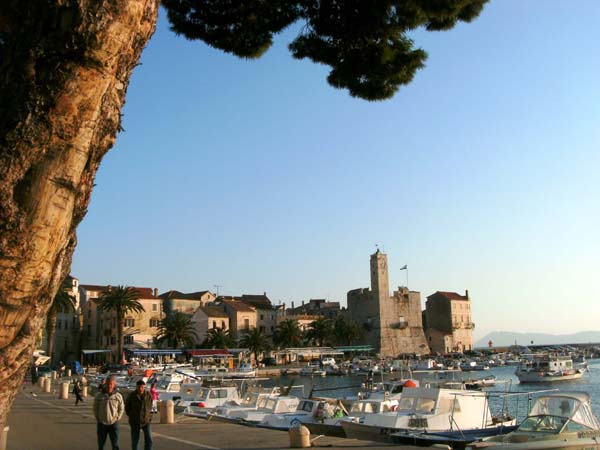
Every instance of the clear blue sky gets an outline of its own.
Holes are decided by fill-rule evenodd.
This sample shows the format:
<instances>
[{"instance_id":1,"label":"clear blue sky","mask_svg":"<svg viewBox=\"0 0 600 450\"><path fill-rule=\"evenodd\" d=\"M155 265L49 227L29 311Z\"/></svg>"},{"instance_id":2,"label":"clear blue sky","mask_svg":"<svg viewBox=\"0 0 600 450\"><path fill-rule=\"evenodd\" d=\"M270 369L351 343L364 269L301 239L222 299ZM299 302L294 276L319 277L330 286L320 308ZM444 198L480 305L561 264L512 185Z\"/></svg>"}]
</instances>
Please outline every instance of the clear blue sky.
<instances>
[{"instance_id":1,"label":"clear blue sky","mask_svg":"<svg viewBox=\"0 0 600 450\"><path fill-rule=\"evenodd\" d=\"M438 289L471 293L477 338L495 330L565 333L600 328L600 206L599 148L600 136L600 1L503 0L490 2L477 21L440 33L415 32L413 40L430 54L425 68L389 102L367 103L326 85L327 67L292 59L286 47L298 28L282 33L271 50L258 61L241 60L171 34L162 10L158 28L132 78L124 111L123 131L100 169L88 215L80 227L72 271L83 283L138 285L183 291L216 290L229 295L266 292L273 301L295 302L324 297L345 303L347 290L369 286L369 257L378 243L389 256L391 286L405 285L404 263L409 265L409 288L420 291L423 299Z\"/></svg>"}]
</instances>

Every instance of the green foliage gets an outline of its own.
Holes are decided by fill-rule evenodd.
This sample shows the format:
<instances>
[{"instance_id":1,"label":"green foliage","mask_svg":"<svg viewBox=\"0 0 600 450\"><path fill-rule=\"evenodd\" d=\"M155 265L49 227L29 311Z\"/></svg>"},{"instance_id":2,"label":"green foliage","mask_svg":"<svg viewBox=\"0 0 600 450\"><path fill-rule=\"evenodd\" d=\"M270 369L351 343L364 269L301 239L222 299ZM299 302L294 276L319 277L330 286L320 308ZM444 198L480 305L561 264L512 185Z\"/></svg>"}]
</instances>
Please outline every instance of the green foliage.
<instances>
[{"instance_id":1,"label":"green foliage","mask_svg":"<svg viewBox=\"0 0 600 450\"><path fill-rule=\"evenodd\" d=\"M166 344L171 348L176 348L188 346L189 347L193 346L197 339L197 334L191 322L191 317L188 315L178 311L174 311L162 320L159 326L157 337L157 341L159 345Z\"/></svg>"},{"instance_id":2,"label":"green foliage","mask_svg":"<svg viewBox=\"0 0 600 450\"><path fill-rule=\"evenodd\" d=\"M252 328L247 334L243 336L239 343L240 347L249 349L251 353L257 356L262 352L269 348L269 342L268 338L264 332L257 328Z\"/></svg>"},{"instance_id":3,"label":"green foliage","mask_svg":"<svg viewBox=\"0 0 600 450\"><path fill-rule=\"evenodd\" d=\"M213 328L207 331L207 337L202 346L206 348L219 349L227 349L235 346L235 341L231 335L229 330L225 330L221 328Z\"/></svg>"},{"instance_id":4,"label":"green foliage","mask_svg":"<svg viewBox=\"0 0 600 450\"><path fill-rule=\"evenodd\" d=\"M310 328L306 331L306 338L309 343L314 343L319 346L323 346L325 342L330 340L332 336L332 326L333 324L331 320L324 317L320 317L314 321L310 324Z\"/></svg>"},{"instance_id":5,"label":"green foliage","mask_svg":"<svg viewBox=\"0 0 600 450\"><path fill-rule=\"evenodd\" d=\"M126 286L117 286L115 287L110 287L101 293L98 304L98 308L103 311L110 312L114 312L116 316L117 332L117 344L118 342L117 353L119 359L123 351L123 341L124 317L127 313L132 312L140 313L144 311L142 304L138 300L141 294L136 289Z\"/></svg>"},{"instance_id":6,"label":"green foliage","mask_svg":"<svg viewBox=\"0 0 600 450\"><path fill-rule=\"evenodd\" d=\"M337 345L352 345L361 341L364 335L363 328L355 321L340 314L336 319L333 325L333 333L335 341Z\"/></svg>"},{"instance_id":7,"label":"green foliage","mask_svg":"<svg viewBox=\"0 0 600 450\"><path fill-rule=\"evenodd\" d=\"M296 320L290 319L286 319L277 325L273 338L275 344L282 348L292 347L296 347L300 346L302 342L303 334Z\"/></svg>"},{"instance_id":8,"label":"green foliage","mask_svg":"<svg viewBox=\"0 0 600 450\"><path fill-rule=\"evenodd\" d=\"M217 0L163 0L173 31L190 39L200 39L212 46L245 58L259 57L271 46L273 36L300 19L305 24L300 34L289 46L292 56L299 59L308 58L315 62L329 65L332 69L327 78L332 87L348 89L351 95L369 100L382 100L392 97L399 87L411 82L417 70L423 67L427 56L425 50L413 48L413 41L406 36L408 32L423 27L429 31L450 30L459 21L470 22L480 14L487 0Z\"/></svg>"}]
</instances>

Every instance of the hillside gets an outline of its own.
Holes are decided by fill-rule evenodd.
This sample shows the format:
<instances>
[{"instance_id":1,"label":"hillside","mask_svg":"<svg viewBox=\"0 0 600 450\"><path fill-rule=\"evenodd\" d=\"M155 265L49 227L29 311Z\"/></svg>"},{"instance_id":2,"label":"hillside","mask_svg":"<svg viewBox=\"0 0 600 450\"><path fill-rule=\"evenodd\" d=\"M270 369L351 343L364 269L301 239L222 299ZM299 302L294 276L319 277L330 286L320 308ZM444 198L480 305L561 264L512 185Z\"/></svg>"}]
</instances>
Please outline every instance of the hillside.
<instances>
[{"instance_id":1,"label":"hillside","mask_svg":"<svg viewBox=\"0 0 600 450\"><path fill-rule=\"evenodd\" d=\"M534 345L568 344L579 343L596 343L600 342L600 331L586 331L570 334L525 333L500 331L496 331L488 334L474 343L475 348L487 348L490 339L494 346L506 346L515 344L515 342L520 345L529 345L533 342Z\"/></svg>"}]
</instances>

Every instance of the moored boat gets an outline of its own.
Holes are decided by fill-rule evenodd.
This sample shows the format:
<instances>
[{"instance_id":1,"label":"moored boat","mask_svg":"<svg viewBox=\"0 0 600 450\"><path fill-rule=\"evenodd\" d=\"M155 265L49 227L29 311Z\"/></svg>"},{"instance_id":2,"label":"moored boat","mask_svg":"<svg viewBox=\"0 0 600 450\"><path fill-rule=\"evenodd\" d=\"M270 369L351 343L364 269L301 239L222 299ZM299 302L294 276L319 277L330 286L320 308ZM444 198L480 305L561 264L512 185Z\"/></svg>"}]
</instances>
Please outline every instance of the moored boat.
<instances>
[{"instance_id":1,"label":"moored boat","mask_svg":"<svg viewBox=\"0 0 600 450\"><path fill-rule=\"evenodd\" d=\"M579 380L583 377L584 372L574 368L573 362L570 356L565 356L544 354L536 356L531 360L521 363L516 369L515 374L521 383L542 383Z\"/></svg>"},{"instance_id":2,"label":"moored boat","mask_svg":"<svg viewBox=\"0 0 600 450\"><path fill-rule=\"evenodd\" d=\"M536 399L528 416L514 432L501 436L491 438L471 445L471 449L488 448L502 450L549 450L553 449L568 450L588 450L597 449L600 444L600 425L591 408L589 394L582 392L558 392L541 396Z\"/></svg>"}]
</instances>

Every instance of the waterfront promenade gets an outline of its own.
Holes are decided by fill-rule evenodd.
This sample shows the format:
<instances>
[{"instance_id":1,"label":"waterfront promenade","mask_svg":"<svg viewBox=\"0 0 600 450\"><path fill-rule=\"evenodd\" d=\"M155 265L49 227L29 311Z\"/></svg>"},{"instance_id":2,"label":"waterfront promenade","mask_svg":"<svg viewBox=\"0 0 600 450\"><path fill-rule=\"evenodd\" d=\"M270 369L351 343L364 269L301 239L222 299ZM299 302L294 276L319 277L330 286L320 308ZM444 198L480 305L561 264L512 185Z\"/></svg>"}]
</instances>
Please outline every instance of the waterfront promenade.
<instances>
[{"instance_id":1,"label":"waterfront promenade","mask_svg":"<svg viewBox=\"0 0 600 450\"><path fill-rule=\"evenodd\" d=\"M18 394L9 417L8 450L96 450L97 446L96 442L95 423L91 408L93 398L89 397L85 403L75 406L74 399L59 400L57 394L45 394L36 386L28 385ZM153 425L154 449L159 450L272 449L290 448L288 433L284 432L209 421L181 416L177 416L177 423L172 425L160 424L157 416ZM384 448L391 449L389 446L361 441L328 437L322 437L314 441L314 446L332 449L365 448L373 449ZM129 427L125 416L121 421L121 450L131 450ZM111 449L108 441L104 449ZM403 447L394 446L397 450ZM412 450L416 447L405 447Z\"/></svg>"}]
</instances>

